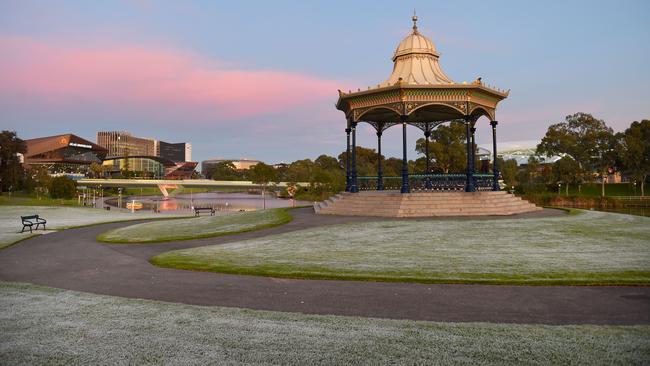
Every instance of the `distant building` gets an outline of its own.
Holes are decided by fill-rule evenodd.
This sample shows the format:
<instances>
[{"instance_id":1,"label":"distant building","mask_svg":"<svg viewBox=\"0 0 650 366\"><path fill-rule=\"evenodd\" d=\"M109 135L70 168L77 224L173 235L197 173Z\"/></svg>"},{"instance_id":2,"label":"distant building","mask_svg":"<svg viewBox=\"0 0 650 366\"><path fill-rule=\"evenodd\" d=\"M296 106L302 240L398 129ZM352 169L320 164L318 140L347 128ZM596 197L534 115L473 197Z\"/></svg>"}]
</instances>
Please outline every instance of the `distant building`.
<instances>
[{"instance_id":1,"label":"distant building","mask_svg":"<svg viewBox=\"0 0 650 366\"><path fill-rule=\"evenodd\" d=\"M168 143L160 140L159 145L159 156L163 158L171 160L177 162L182 162L186 161L186 148L185 143Z\"/></svg>"},{"instance_id":2,"label":"distant building","mask_svg":"<svg viewBox=\"0 0 650 366\"><path fill-rule=\"evenodd\" d=\"M214 159L209 159L202 161L201 166L201 170L202 174L206 175L210 169L219 163L229 161L234 165L237 170L245 170L249 169L253 166L261 162L261 161L249 159L232 159L216 158L212 158Z\"/></svg>"},{"instance_id":3,"label":"distant building","mask_svg":"<svg viewBox=\"0 0 650 366\"><path fill-rule=\"evenodd\" d=\"M97 133L97 144L107 149L109 157L122 156L159 156L159 142L153 139L136 137L126 131L101 131Z\"/></svg>"},{"instance_id":4,"label":"distant building","mask_svg":"<svg viewBox=\"0 0 650 366\"><path fill-rule=\"evenodd\" d=\"M176 162L192 162L192 148L191 144L187 143L168 143L163 141L159 141L159 152L158 156L164 158L169 159Z\"/></svg>"},{"instance_id":5,"label":"distant building","mask_svg":"<svg viewBox=\"0 0 650 366\"><path fill-rule=\"evenodd\" d=\"M189 143L185 143L185 162L191 162L192 160L192 145Z\"/></svg>"},{"instance_id":6,"label":"distant building","mask_svg":"<svg viewBox=\"0 0 650 366\"><path fill-rule=\"evenodd\" d=\"M108 151L104 148L80 137L73 134L58 135L25 140L27 150L23 157L24 159L24 164L27 168L44 167L52 174L65 173L70 173L85 174L89 172L89 166L94 162L101 164Z\"/></svg>"},{"instance_id":7,"label":"distant building","mask_svg":"<svg viewBox=\"0 0 650 366\"><path fill-rule=\"evenodd\" d=\"M191 178L198 163L196 162L175 162L166 158L151 156L126 156L124 157L110 157L103 161L103 165L105 169L106 175L114 178L123 177L124 171L129 171L135 177L147 179L187 179Z\"/></svg>"},{"instance_id":8,"label":"distant building","mask_svg":"<svg viewBox=\"0 0 650 366\"><path fill-rule=\"evenodd\" d=\"M97 133L97 144L106 148L110 157L139 156L151 156L164 158L176 162L191 162L192 148L190 143L170 143L148 138L135 137L130 132L124 131L102 131Z\"/></svg>"}]
</instances>

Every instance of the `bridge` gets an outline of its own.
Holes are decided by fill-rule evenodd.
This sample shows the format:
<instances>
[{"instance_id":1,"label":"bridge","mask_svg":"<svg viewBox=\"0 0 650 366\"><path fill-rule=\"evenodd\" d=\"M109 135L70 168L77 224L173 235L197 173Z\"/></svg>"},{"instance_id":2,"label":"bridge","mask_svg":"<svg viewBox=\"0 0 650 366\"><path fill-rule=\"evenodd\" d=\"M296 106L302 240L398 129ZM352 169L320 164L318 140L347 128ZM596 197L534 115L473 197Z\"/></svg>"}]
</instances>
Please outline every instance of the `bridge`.
<instances>
[{"instance_id":1,"label":"bridge","mask_svg":"<svg viewBox=\"0 0 650 366\"><path fill-rule=\"evenodd\" d=\"M167 188L174 188L183 187L190 188L231 188L254 189L260 189L263 185L249 181L220 181L205 179L175 180L164 179L81 179L76 182L79 186L105 187L158 187L166 198L168 195ZM285 188L292 184L288 182L279 182L272 185ZM309 182L296 182L295 186L305 187L309 186Z\"/></svg>"}]
</instances>

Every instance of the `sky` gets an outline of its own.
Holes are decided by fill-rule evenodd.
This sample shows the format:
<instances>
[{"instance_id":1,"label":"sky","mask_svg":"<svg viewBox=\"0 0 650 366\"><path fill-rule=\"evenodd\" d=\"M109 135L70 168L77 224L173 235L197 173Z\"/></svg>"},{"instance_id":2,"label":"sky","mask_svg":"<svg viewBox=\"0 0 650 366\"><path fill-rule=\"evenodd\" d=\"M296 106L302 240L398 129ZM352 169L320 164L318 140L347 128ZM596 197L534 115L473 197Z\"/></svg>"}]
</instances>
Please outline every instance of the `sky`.
<instances>
[{"instance_id":1,"label":"sky","mask_svg":"<svg viewBox=\"0 0 650 366\"><path fill-rule=\"evenodd\" d=\"M338 97L337 89L354 90L383 82L391 74L393 52L401 40L411 32L413 8L417 10L419 31L435 43L443 71L456 82L471 81L480 75L485 83L512 91L497 109L499 146L535 145L551 124L561 122L570 114L584 111L602 119L616 131L623 131L632 121L650 118L650 21L650 1L440 1L208 1L98 0L92 1L0 0L0 130L14 130L23 139L70 133L95 141L97 130L126 130L138 136L173 142L191 142L194 161L215 157L259 159L268 163L286 162L325 155L336 155L345 150L345 117L334 105ZM401 157L401 129L396 127L385 131L381 147L384 155ZM359 125L357 145L375 148L377 138L369 125ZM478 121L477 144L491 145L491 132L487 118ZM415 139L422 137L419 129L408 127L409 158L415 158Z\"/></svg>"}]
</instances>

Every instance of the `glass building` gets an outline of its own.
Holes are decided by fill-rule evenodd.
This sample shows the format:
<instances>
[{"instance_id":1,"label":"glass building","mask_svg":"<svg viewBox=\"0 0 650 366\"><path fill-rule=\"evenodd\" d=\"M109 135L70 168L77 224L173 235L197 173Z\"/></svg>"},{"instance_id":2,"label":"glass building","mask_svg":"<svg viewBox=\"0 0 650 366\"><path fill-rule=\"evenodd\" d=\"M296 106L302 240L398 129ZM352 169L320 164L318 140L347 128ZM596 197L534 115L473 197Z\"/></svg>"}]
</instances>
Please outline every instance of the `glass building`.
<instances>
[{"instance_id":1,"label":"glass building","mask_svg":"<svg viewBox=\"0 0 650 366\"><path fill-rule=\"evenodd\" d=\"M174 162L170 160L153 156L131 156L127 157L111 157L103 161L103 164L107 173L112 177L117 177L126 175L134 177L138 177L156 179L162 179L166 174L167 168L175 166Z\"/></svg>"},{"instance_id":2,"label":"glass building","mask_svg":"<svg viewBox=\"0 0 650 366\"><path fill-rule=\"evenodd\" d=\"M158 149L159 151L158 141L153 139L136 137L126 131L101 131L97 133L97 144L107 149L108 151L108 156L124 156L128 155L133 156L158 156Z\"/></svg>"}]
</instances>

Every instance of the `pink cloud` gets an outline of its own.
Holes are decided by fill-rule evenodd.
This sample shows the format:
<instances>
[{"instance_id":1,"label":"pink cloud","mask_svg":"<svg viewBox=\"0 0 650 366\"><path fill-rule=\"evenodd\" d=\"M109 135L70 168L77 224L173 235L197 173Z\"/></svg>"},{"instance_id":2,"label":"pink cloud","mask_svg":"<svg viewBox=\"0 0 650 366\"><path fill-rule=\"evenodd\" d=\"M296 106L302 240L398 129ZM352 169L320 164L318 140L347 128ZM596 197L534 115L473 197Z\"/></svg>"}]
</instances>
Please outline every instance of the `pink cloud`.
<instances>
[{"instance_id":1,"label":"pink cloud","mask_svg":"<svg viewBox=\"0 0 650 366\"><path fill-rule=\"evenodd\" d=\"M173 112L238 118L283 111L296 107L321 102L332 103L336 97L336 90L342 86L339 82L296 72L268 70L238 70L226 67L220 62L177 50L125 45L86 47L62 43L50 43L28 38L0 36L0 99L10 98L36 105L42 103L56 107L67 108L86 103L95 103L112 107L144 109L157 113Z\"/></svg>"}]
</instances>

